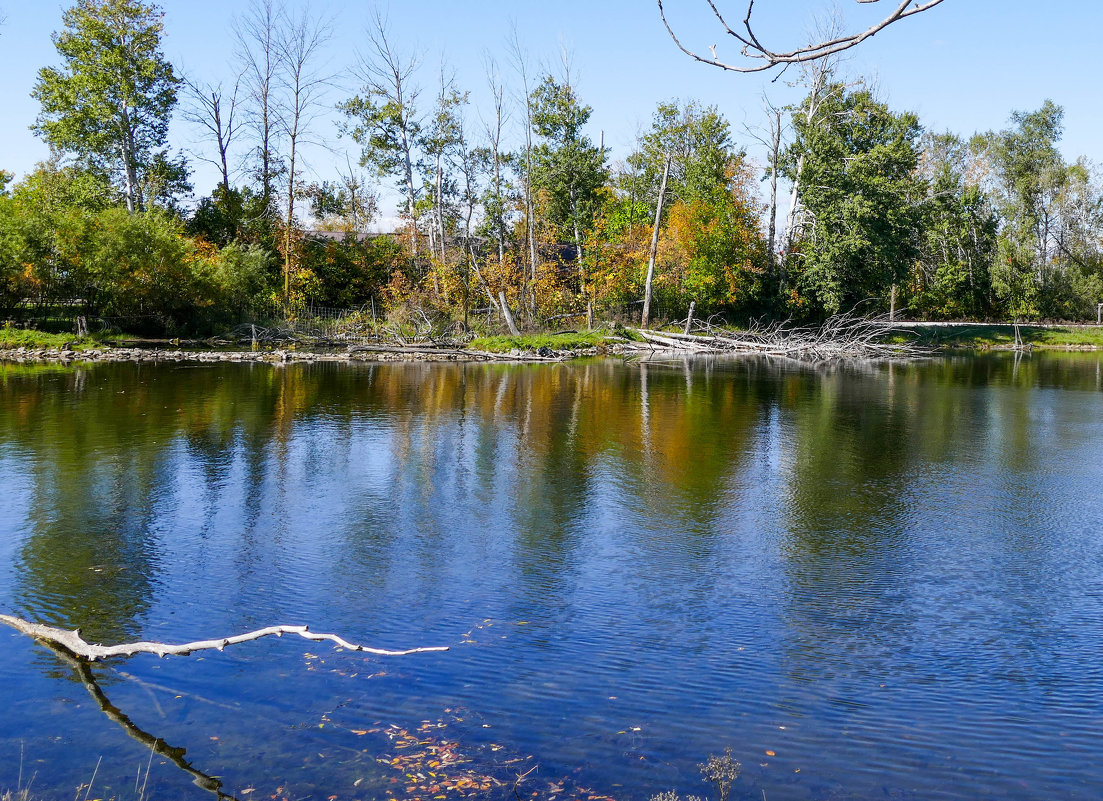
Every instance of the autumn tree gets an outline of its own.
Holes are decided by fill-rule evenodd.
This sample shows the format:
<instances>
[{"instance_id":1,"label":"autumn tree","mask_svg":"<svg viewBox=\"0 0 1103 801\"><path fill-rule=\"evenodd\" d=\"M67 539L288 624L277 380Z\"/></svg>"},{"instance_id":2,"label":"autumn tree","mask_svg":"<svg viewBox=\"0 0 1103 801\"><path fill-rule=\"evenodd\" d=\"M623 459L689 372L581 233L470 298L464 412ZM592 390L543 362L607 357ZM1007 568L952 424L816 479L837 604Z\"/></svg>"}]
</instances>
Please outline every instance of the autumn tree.
<instances>
[{"instance_id":1,"label":"autumn tree","mask_svg":"<svg viewBox=\"0 0 1103 801\"><path fill-rule=\"evenodd\" d=\"M182 162L169 156L164 148L179 81L161 50L162 14L158 7L133 0L81 0L62 15L65 27L52 38L63 65L41 69L32 94L41 104L41 112L33 129L54 148L71 154L90 169L109 175L121 185L127 209L132 212L145 206L148 191L163 195L165 189L179 185Z\"/></svg>"}]
</instances>

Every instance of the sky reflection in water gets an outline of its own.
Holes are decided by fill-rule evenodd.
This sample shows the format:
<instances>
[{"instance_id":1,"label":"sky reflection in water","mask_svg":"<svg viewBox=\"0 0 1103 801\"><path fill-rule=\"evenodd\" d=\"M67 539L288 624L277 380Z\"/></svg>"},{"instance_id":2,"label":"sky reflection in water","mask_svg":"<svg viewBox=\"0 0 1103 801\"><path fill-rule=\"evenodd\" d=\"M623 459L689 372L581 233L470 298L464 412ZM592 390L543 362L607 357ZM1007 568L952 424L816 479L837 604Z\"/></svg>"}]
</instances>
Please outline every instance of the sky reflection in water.
<instances>
[{"instance_id":1,"label":"sky reflection in water","mask_svg":"<svg viewBox=\"0 0 1103 801\"><path fill-rule=\"evenodd\" d=\"M603 361L571 365L179 366L102 365L84 368L0 366L0 607L107 642L130 639L191 640L283 622L298 623L384 647L453 644L449 653L383 660L284 638L186 659L139 658L93 669L107 696L139 727L183 748L195 769L223 778L226 792L323 798L405 797L409 782L387 760L397 753L393 727L463 753L467 769L504 780L539 762L522 789L555 799L581 793L640 799L667 788L704 794L695 764L729 744L745 766L732 797L782 799L1095 798L1103 781L1098 735L1103 721L1101 506L1103 398L1096 355L985 357L815 370L750 361L647 365ZM40 793L66 799L102 758L99 791L127 798L149 751L104 716L70 668L14 632L0 632L0 788L16 786L21 744ZM150 797L208 798L184 772L158 760L150 780ZM508 785L479 795L503 798Z\"/></svg>"}]
</instances>

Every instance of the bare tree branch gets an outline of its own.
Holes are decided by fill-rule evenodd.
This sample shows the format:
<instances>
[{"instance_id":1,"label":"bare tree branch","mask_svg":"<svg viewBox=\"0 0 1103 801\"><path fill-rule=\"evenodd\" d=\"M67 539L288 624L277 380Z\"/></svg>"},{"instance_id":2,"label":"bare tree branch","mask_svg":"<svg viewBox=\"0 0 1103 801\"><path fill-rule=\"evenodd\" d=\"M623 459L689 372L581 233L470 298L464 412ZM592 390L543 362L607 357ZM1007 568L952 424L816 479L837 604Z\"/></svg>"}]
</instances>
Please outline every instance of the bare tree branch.
<instances>
[{"instance_id":1,"label":"bare tree branch","mask_svg":"<svg viewBox=\"0 0 1103 801\"><path fill-rule=\"evenodd\" d=\"M89 643L82 638L80 629L72 631L30 622L14 616L0 614L0 622L36 639L61 646L77 656L93 661L115 657L127 657L142 653L148 653L163 657L169 655L186 655L199 650L222 650L227 646L271 636L281 636L286 633L295 634L312 641L330 641L347 650L358 651L385 656L399 656L417 653L447 651L448 646L420 647L402 650L388 650L353 644L336 635L311 632L307 626L280 625L263 628L252 632L223 638L204 640L178 645L150 642L140 642L108 646Z\"/></svg>"},{"instance_id":2,"label":"bare tree branch","mask_svg":"<svg viewBox=\"0 0 1103 801\"><path fill-rule=\"evenodd\" d=\"M840 35L788 51L776 51L764 45L753 30L751 18L753 14L755 0L748 0L747 10L742 23L743 32L730 26L713 0L705 0L725 33L740 43L740 54L747 63L730 63L719 59L715 45L709 46L710 56L703 56L683 44L668 21L662 0L656 0L662 21L672 39L679 49L697 61L729 71L744 73L761 72L780 66L817 60L834 55L857 45L897 21L924 12L943 2L943 0L901 0L894 10L881 20L863 31ZM882 0L855 0L858 4L871 5Z\"/></svg>"}]
</instances>

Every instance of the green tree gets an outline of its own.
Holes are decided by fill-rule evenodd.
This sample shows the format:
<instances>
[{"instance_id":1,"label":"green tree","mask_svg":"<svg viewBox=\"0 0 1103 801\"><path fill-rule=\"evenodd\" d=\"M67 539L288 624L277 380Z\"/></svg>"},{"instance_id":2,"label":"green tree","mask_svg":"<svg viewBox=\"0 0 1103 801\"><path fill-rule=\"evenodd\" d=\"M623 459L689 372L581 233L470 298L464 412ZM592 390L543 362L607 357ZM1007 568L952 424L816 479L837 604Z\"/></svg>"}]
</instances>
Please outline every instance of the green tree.
<instances>
[{"instance_id":1,"label":"green tree","mask_svg":"<svg viewBox=\"0 0 1103 801\"><path fill-rule=\"evenodd\" d=\"M668 189L672 196L685 202L713 199L727 193L729 184L729 167L740 154L732 143L729 123L714 106L703 107L694 100L680 105L676 100L659 104L653 116L651 129L641 136L636 151L627 158L631 173L635 174L642 185L637 195L647 199L648 205L653 209L666 157L670 155L671 161Z\"/></svg>"},{"instance_id":2,"label":"green tree","mask_svg":"<svg viewBox=\"0 0 1103 801\"><path fill-rule=\"evenodd\" d=\"M584 245L604 196L603 189L608 179L604 151L594 145L582 131L591 116L592 108L581 103L569 82L559 82L547 75L531 95L533 130L542 141L533 149L532 183L537 192L544 217L557 235L570 238L575 244L581 281L585 284L584 265Z\"/></svg>"},{"instance_id":3,"label":"green tree","mask_svg":"<svg viewBox=\"0 0 1103 801\"><path fill-rule=\"evenodd\" d=\"M919 175L927 194L920 209L919 248L914 272L907 286L906 304L926 318L982 318L993 312L992 269L996 255L998 218L989 195L981 187L976 178L977 168L967 143L953 133L925 135Z\"/></svg>"},{"instance_id":4,"label":"green tree","mask_svg":"<svg viewBox=\"0 0 1103 801\"><path fill-rule=\"evenodd\" d=\"M1086 163L1067 164L1057 148L1063 132L1063 109L1048 99L1037 111L1011 113L1011 128L977 137L974 145L992 165L994 176L993 191L997 199L1002 220L999 241L1000 253L993 271L993 287L1008 313L1014 316L1038 316L1076 319L1089 316L1101 291L1099 274L1102 194Z\"/></svg>"},{"instance_id":5,"label":"green tree","mask_svg":"<svg viewBox=\"0 0 1103 801\"><path fill-rule=\"evenodd\" d=\"M401 55L390 41L383 17L376 13L368 37L372 47L359 68L365 82L359 94L337 106L349 120L344 130L362 148L360 166L373 168L379 177L390 176L395 180L398 190L405 195L406 211L411 223L411 252L414 259L418 257L418 204L420 189L415 180L418 141L422 126L418 105L419 90L413 79L419 63L416 59Z\"/></svg>"},{"instance_id":6,"label":"green tree","mask_svg":"<svg viewBox=\"0 0 1103 801\"><path fill-rule=\"evenodd\" d=\"M848 90L837 86L821 102L820 112L812 120L798 108L792 120L796 138L787 151L782 165L789 178L799 181L799 201L807 221L789 261L790 279L795 283L793 301L800 311L835 314L869 298L884 299L916 258L916 229L918 213L918 186L914 178L920 127L915 114L895 114L865 89ZM794 173L798 162L802 166L799 176Z\"/></svg>"},{"instance_id":7,"label":"green tree","mask_svg":"<svg viewBox=\"0 0 1103 801\"><path fill-rule=\"evenodd\" d=\"M55 148L74 155L90 169L114 177L122 186L127 207L131 212L144 207L151 172L178 165L163 149L179 80L161 51L162 14L156 6L142 4L136 0L80 0L62 16L66 28L52 37L63 65L41 69L32 94L43 106L33 129Z\"/></svg>"}]
</instances>

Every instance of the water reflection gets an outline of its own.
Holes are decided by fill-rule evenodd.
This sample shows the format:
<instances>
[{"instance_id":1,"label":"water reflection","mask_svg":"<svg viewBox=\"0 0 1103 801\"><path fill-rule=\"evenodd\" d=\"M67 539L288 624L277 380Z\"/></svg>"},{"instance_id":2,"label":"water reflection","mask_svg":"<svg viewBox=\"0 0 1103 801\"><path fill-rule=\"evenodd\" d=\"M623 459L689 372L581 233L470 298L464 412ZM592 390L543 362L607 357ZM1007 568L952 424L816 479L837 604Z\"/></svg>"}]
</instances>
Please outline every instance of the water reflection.
<instances>
[{"instance_id":1,"label":"water reflection","mask_svg":"<svg viewBox=\"0 0 1103 801\"><path fill-rule=\"evenodd\" d=\"M432 664L405 665L353 692L309 682L287 667L242 654L217 669L227 694L281 709L283 685L304 703L363 704L364 718L434 719L459 704L478 709L493 735L567 772L584 765L597 789L638 797L693 779L695 763L729 742L745 755L786 745L784 793L777 770L746 758L745 789L783 798L816 798L829 791L867 797L906 786L951 796L955 771L991 776L978 795L1016 799L1015 782L1029 779L1030 793L1060 793L1067 781L1103 781L1103 768L1073 760L1066 746L1085 747L1102 712L1103 673L1091 655L1100 629L1103 546L1094 535L1102 509L1095 444L1103 433L1099 358L1034 355L1026 358L966 357L815 369L762 360L626 364L606 360L566 365L378 365L0 367L0 475L18 475L28 503L0 525L0 536L16 543L14 569L0 576L0 596L26 616L84 630L97 640L184 639L281 622L306 623L386 646L475 640ZM298 743L286 726L259 724L254 739ZM943 744L964 737L985 743L946 762ZM1021 731L991 714L1001 704L1035 726ZM321 790L341 769L315 766L306 783ZM898 779L919 764L928 775Z\"/></svg>"},{"instance_id":2,"label":"water reflection","mask_svg":"<svg viewBox=\"0 0 1103 801\"><path fill-rule=\"evenodd\" d=\"M203 790L216 796L219 801L240 801L236 797L222 791L223 781L196 769L186 758L187 748L169 746L165 741L139 727L106 696L87 661L70 653L64 648L40 642L41 646L47 648L59 662L68 666L93 699L101 712L110 720L120 726L126 734L150 752L163 757L192 778L192 783Z\"/></svg>"}]
</instances>

